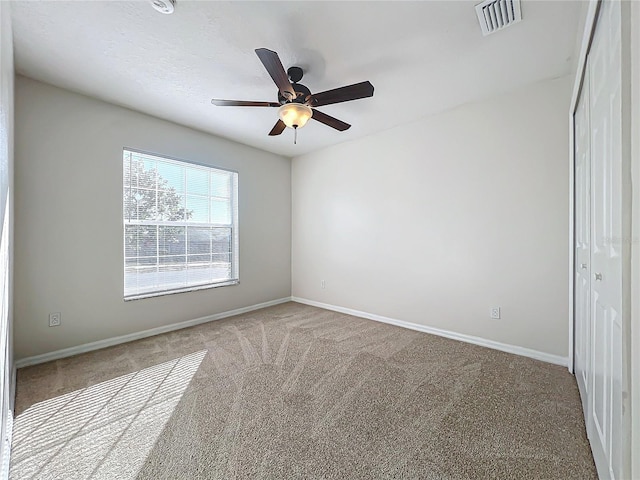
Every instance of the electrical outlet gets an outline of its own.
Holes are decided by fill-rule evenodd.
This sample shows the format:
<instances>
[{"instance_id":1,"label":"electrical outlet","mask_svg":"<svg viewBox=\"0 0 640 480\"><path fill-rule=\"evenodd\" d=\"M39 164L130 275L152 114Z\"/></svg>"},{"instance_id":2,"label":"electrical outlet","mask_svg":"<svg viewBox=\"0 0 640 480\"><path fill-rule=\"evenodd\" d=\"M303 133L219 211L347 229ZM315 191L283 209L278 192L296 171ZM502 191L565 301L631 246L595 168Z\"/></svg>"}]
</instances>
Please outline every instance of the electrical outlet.
<instances>
[{"instance_id":1,"label":"electrical outlet","mask_svg":"<svg viewBox=\"0 0 640 480\"><path fill-rule=\"evenodd\" d=\"M324 289L325 289L326 283L325 285L325 280L321 280L321 288Z\"/></svg>"},{"instance_id":2,"label":"electrical outlet","mask_svg":"<svg viewBox=\"0 0 640 480\"><path fill-rule=\"evenodd\" d=\"M50 313L49 316L49 327L61 326L61 315L60 311L55 313Z\"/></svg>"},{"instance_id":3,"label":"electrical outlet","mask_svg":"<svg viewBox=\"0 0 640 480\"><path fill-rule=\"evenodd\" d=\"M501 317L500 307L492 307L490 311L490 318L495 319L500 319Z\"/></svg>"}]
</instances>

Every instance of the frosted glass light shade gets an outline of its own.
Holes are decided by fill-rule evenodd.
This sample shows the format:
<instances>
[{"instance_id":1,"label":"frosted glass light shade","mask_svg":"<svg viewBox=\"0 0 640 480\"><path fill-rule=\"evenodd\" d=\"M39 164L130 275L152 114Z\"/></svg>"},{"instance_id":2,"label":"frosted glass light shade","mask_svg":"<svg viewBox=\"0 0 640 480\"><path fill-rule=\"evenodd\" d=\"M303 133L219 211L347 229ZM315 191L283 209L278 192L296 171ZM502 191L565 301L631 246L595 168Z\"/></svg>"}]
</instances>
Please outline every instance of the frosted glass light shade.
<instances>
[{"instance_id":1,"label":"frosted glass light shade","mask_svg":"<svg viewBox=\"0 0 640 480\"><path fill-rule=\"evenodd\" d=\"M279 107L278 113L280 118L288 128L303 128L307 122L311 117L313 113L312 109L306 105L298 103L288 103Z\"/></svg>"}]
</instances>

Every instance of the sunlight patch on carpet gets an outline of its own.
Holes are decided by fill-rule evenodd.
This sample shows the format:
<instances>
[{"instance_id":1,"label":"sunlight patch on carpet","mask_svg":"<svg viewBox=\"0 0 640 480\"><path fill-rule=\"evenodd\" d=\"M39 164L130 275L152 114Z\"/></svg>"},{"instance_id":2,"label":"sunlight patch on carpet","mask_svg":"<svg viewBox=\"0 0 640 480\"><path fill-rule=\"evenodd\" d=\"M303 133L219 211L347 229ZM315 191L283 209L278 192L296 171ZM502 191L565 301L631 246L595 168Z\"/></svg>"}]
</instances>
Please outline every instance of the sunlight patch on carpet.
<instances>
[{"instance_id":1,"label":"sunlight patch on carpet","mask_svg":"<svg viewBox=\"0 0 640 480\"><path fill-rule=\"evenodd\" d=\"M135 479L145 460L181 398L207 352L203 350L119 377L33 405L15 419L14 426L10 478L17 480L52 478L77 479Z\"/></svg>"}]
</instances>

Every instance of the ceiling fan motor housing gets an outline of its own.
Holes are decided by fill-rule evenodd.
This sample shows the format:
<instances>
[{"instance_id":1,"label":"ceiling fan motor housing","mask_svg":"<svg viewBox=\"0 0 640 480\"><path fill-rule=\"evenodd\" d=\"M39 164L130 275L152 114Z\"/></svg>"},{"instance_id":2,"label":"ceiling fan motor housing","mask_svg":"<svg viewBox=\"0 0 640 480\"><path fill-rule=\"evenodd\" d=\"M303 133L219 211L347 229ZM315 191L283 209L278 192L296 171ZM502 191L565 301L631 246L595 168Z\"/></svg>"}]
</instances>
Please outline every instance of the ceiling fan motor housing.
<instances>
[{"instance_id":1,"label":"ceiling fan motor housing","mask_svg":"<svg viewBox=\"0 0 640 480\"><path fill-rule=\"evenodd\" d=\"M305 86L301 84L297 83L292 83L292 87L296 93L296 98L290 101L285 97L278 91L278 100L280 104L291 103L291 102L300 103L304 103L308 100L306 99L311 96L310 90Z\"/></svg>"}]
</instances>

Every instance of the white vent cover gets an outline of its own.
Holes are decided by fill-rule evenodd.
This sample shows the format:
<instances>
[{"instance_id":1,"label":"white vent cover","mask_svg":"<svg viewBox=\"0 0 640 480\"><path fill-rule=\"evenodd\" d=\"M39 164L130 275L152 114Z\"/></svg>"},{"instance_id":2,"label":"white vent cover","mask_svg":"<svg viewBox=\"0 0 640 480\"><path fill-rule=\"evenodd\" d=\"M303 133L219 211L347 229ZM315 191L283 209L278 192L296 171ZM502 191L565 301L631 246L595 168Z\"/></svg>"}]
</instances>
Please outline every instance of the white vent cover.
<instances>
[{"instance_id":1,"label":"white vent cover","mask_svg":"<svg viewBox=\"0 0 640 480\"><path fill-rule=\"evenodd\" d=\"M495 32L522 20L520 4L520 0L486 0L480 4L476 5L476 11L483 35L485 36Z\"/></svg>"}]
</instances>

